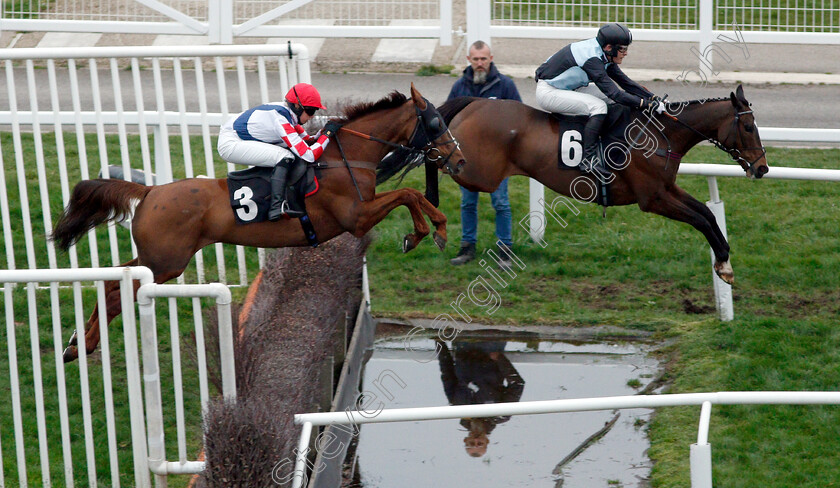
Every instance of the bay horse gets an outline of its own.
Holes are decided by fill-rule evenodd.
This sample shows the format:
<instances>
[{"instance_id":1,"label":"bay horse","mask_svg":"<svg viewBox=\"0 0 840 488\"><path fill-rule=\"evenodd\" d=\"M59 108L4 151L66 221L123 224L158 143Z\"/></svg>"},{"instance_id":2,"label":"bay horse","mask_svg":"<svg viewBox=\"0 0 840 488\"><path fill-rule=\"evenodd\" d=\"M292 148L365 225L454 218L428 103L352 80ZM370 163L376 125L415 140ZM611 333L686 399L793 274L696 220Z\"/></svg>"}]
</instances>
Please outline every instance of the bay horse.
<instances>
[{"instance_id":1,"label":"bay horse","mask_svg":"<svg viewBox=\"0 0 840 488\"><path fill-rule=\"evenodd\" d=\"M729 154L744 170L748 178L761 178L769 170L751 107L740 85L726 98L667 103L665 112L660 115L651 111L634 113L636 136L626 130L627 145L622 157L615 158L615 150L606 155L615 176L610 184L611 205L639 204L639 209L690 224L705 236L715 255L714 270L722 280L731 284L735 278L729 259L729 246L710 210L675 183L681 156L701 141L708 141ZM452 179L471 191L493 192L504 178L514 175L527 175L560 194L584 201L594 200L600 184L593 174L571 169L558 169L558 141L560 122L550 114L515 101L464 97L450 100L438 108L470 164Z\"/></svg>"},{"instance_id":2,"label":"bay horse","mask_svg":"<svg viewBox=\"0 0 840 488\"><path fill-rule=\"evenodd\" d=\"M397 207L403 205L410 210L415 232L404 236L403 252L412 250L430 231L424 217L428 216L435 228L433 239L442 251L446 241L446 217L417 190L406 188L375 194L376 183L396 173L410 161L382 158L394 147L423 154L423 160L446 173L457 175L465 161L456 140L452 137L435 108L412 84L410 98L396 91L374 103L360 103L344 108L341 127L319 160L318 191L306 200L307 211L319 240L323 242L347 231L360 238ZM192 178L152 187L118 179L85 180L77 184L50 237L61 249L66 250L97 225L126 218L133 212L131 227L138 256L122 266L145 266L151 269L156 283L163 283L181 275L195 253L204 247L218 242L247 246L272 248L308 245L308 241L297 221L285 219L240 225L235 222L226 179ZM106 282L107 324L121 312L119 282ZM87 353L93 352L100 341L98 312L96 306L86 325L85 341ZM65 363L79 357L75 332L64 352ZM135 299L139 282L135 282Z\"/></svg>"}]
</instances>

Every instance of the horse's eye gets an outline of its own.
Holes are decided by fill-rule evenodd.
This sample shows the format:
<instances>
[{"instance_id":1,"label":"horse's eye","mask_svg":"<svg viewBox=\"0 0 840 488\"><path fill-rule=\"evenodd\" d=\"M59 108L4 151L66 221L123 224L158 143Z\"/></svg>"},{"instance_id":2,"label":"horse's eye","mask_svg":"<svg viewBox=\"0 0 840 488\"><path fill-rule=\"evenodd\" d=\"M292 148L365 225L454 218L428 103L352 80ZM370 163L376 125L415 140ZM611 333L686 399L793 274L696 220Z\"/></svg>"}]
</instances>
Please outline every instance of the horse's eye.
<instances>
[{"instance_id":1,"label":"horse's eye","mask_svg":"<svg viewBox=\"0 0 840 488\"><path fill-rule=\"evenodd\" d=\"M442 128L442 122L440 118L438 117L434 117L433 119L429 121L428 126L428 127L431 131L435 133L439 132Z\"/></svg>"},{"instance_id":2,"label":"horse's eye","mask_svg":"<svg viewBox=\"0 0 840 488\"><path fill-rule=\"evenodd\" d=\"M754 125L752 124L748 124L746 125L745 126L745 130L750 133L754 131Z\"/></svg>"}]
</instances>

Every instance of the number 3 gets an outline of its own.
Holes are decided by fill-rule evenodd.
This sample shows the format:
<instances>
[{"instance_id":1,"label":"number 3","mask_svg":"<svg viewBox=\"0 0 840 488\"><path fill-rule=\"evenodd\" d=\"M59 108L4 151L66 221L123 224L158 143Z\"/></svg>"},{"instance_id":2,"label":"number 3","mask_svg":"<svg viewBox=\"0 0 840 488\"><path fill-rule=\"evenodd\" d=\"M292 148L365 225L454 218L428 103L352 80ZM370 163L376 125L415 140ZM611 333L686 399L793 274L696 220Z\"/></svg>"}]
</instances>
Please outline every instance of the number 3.
<instances>
[{"instance_id":1,"label":"number 3","mask_svg":"<svg viewBox=\"0 0 840 488\"><path fill-rule=\"evenodd\" d=\"M244 185L243 187L235 191L233 195L234 199L238 202L241 207L236 210L237 216L243 221L250 221L256 218L258 209L256 204L252 199L254 195L252 189Z\"/></svg>"},{"instance_id":2,"label":"number 3","mask_svg":"<svg viewBox=\"0 0 840 488\"><path fill-rule=\"evenodd\" d=\"M579 131L575 130L568 130L563 133L561 147L563 148L562 159L563 163L569 166L576 166L582 161L582 145L581 143L582 137Z\"/></svg>"}]
</instances>

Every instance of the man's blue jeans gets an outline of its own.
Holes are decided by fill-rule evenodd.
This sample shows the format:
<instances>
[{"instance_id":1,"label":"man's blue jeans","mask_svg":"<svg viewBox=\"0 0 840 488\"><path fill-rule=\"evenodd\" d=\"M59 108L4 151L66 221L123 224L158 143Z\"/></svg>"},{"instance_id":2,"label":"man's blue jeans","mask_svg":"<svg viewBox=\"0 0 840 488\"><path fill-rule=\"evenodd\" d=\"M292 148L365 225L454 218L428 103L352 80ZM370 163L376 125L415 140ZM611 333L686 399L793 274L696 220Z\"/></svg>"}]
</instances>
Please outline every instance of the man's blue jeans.
<instances>
[{"instance_id":1,"label":"man's blue jeans","mask_svg":"<svg viewBox=\"0 0 840 488\"><path fill-rule=\"evenodd\" d=\"M497 190L491 193L491 202L496 214L495 218L497 239L508 246L512 246L512 216L508 194L508 179L503 179ZM473 192L461 187L462 194L461 207L462 235L461 244L469 243L473 244L477 243L478 212L477 205L479 196L479 192Z\"/></svg>"}]
</instances>

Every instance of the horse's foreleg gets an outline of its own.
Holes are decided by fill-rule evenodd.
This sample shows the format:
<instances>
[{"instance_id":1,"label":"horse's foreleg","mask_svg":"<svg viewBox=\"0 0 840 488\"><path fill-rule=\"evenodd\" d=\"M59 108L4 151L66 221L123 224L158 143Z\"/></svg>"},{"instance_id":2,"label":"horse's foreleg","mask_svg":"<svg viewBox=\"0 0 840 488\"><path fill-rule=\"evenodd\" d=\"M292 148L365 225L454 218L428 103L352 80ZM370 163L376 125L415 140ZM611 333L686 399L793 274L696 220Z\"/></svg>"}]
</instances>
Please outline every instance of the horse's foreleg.
<instances>
[{"instance_id":1,"label":"horse's foreleg","mask_svg":"<svg viewBox=\"0 0 840 488\"><path fill-rule=\"evenodd\" d=\"M414 233L406 235L403 242L403 251L407 252L414 248L430 231L423 215L423 202L428 203L422 193L416 190L408 188L396 190L377 194L373 201L363 203L355 224L354 235L361 237L369 231L395 208L404 205L409 209L414 225ZM435 216L430 215L436 226L436 242L440 247L439 239L445 239L445 216L435 209ZM442 227L443 236L438 237Z\"/></svg>"},{"instance_id":2,"label":"horse's foreleg","mask_svg":"<svg viewBox=\"0 0 840 488\"><path fill-rule=\"evenodd\" d=\"M433 234L434 241L441 251L443 251L447 242L447 232L446 228L447 220L446 216L422 195L418 202L422 211L428 216L435 227L435 231Z\"/></svg>"},{"instance_id":3,"label":"horse's foreleg","mask_svg":"<svg viewBox=\"0 0 840 488\"><path fill-rule=\"evenodd\" d=\"M672 190L662 194L660 198L654 199L641 209L676 220L690 224L704 235L709 243L715 256L715 263L714 268L717 275L725 282L730 284L734 283L734 273L729 262L729 246L720 229L712 212L704 205L679 187L674 186Z\"/></svg>"},{"instance_id":4,"label":"horse's foreleg","mask_svg":"<svg viewBox=\"0 0 840 488\"><path fill-rule=\"evenodd\" d=\"M728 242L716 220L714 213L704 204L693 197L682 189L678 187L678 195L680 195L682 200L694 210L706 218L712 224L712 229L725 250L728 260L728 253L730 249Z\"/></svg>"}]
</instances>

